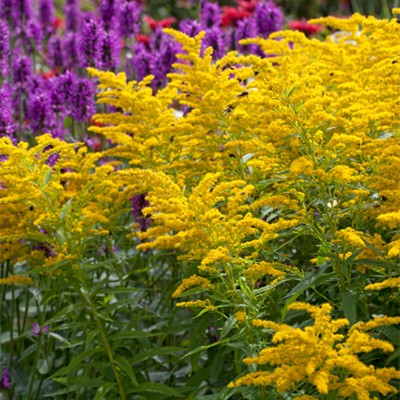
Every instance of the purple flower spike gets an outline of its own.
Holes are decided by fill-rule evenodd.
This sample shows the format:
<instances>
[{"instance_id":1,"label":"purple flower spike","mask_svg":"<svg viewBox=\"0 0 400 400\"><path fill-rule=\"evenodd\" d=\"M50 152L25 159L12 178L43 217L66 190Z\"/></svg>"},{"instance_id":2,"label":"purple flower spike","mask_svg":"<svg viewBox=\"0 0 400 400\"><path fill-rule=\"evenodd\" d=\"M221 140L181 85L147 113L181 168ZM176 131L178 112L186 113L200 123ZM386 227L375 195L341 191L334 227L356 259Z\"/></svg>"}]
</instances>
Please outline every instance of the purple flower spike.
<instances>
[{"instance_id":1,"label":"purple flower spike","mask_svg":"<svg viewBox=\"0 0 400 400\"><path fill-rule=\"evenodd\" d=\"M188 18L180 22L179 26L179 30L190 37L195 37L203 28L201 22L200 24L197 20L193 20Z\"/></svg>"},{"instance_id":2,"label":"purple flower spike","mask_svg":"<svg viewBox=\"0 0 400 400\"><path fill-rule=\"evenodd\" d=\"M95 112L95 108L94 97L96 90L96 88L89 79L81 79L73 84L71 92L67 99L68 103L69 113L72 119L86 122Z\"/></svg>"},{"instance_id":3,"label":"purple flower spike","mask_svg":"<svg viewBox=\"0 0 400 400\"><path fill-rule=\"evenodd\" d=\"M78 32L81 30L82 22L82 18L79 4L79 0L67 0L66 2L65 11L66 31Z\"/></svg>"},{"instance_id":4,"label":"purple flower spike","mask_svg":"<svg viewBox=\"0 0 400 400\"><path fill-rule=\"evenodd\" d=\"M50 110L48 106L49 99L46 93L43 93L39 95L30 95L28 102L28 107L27 114L29 121L29 125L35 133L39 133L44 127L49 125Z\"/></svg>"},{"instance_id":5,"label":"purple flower spike","mask_svg":"<svg viewBox=\"0 0 400 400\"><path fill-rule=\"evenodd\" d=\"M102 69L107 70L116 71L119 66L121 57L121 45L120 40L116 33L112 31L105 34L102 51Z\"/></svg>"},{"instance_id":6,"label":"purple flower spike","mask_svg":"<svg viewBox=\"0 0 400 400\"><path fill-rule=\"evenodd\" d=\"M17 27L21 29L22 25L22 22L23 18L27 21L34 18L34 4L32 0L13 0L12 3L11 15L14 23Z\"/></svg>"},{"instance_id":7,"label":"purple flower spike","mask_svg":"<svg viewBox=\"0 0 400 400\"><path fill-rule=\"evenodd\" d=\"M275 5L272 1L267 2L259 2L256 7L253 16L255 20L257 29L259 34L266 38L272 33L278 31L282 29L283 19L283 13L279 7Z\"/></svg>"},{"instance_id":8,"label":"purple flower spike","mask_svg":"<svg viewBox=\"0 0 400 400\"><path fill-rule=\"evenodd\" d=\"M41 52L42 48L42 41L43 37L42 28L41 24L35 19L30 19L26 24L26 35L25 39L28 54L30 54L34 52L34 47L32 46L31 39L33 40L36 46L37 51Z\"/></svg>"},{"instance_id":9,"label":"purple flower spike","mask_svg":"<svg viewBox=\"0 0 400 400\"><path fill-rule=\"evenodd\" d=\"M204 25L206 28L219 27L221 22L221 10L219 6L218 2L214 3L209 3L211 2L204 1L202 3L201 20Z\"/></svg>"},{"instance_id":10,"label":"purple flower spike","mask_svg":"<svg viewBox=\"0 0 400 400\"><path fill-rule=\"evenodd\" d=\"M238 21L238 25L235 34L235 39L239 52L244 53L254 53L257 49L257 45L240 45L238 42L243 39L252 38L257 37L257 29L253 18L247 18L241 21Z\"/></svg>"},{"instance_id":11,"label":"purple flower spike","mask_svg":"<svg viewBox=\"0 0 400 400\"><path fill-rule=\"evenodd\" d=\"M36 336L37 335L41 333L43 334L49 331L49 326L44 326L41 330L38 323L33 323L32 334Z\"/></svg>"},{"instance_id":12,"label":"purple flower spike","mask_svg":"<svg viewBox=\"0 0 400 400\"><path fill-rule=\"evenodd\" d=\"M38 18L42 26L43 30L46 34L52 33L52 29L51 25L53 22L55 17L54 8L54 0L39 0L38 3Z\"/></svg>"},{"instance_id":13,"label":"purple flower spike","mask_svg":"<svg viewBox=\"0 0 400 400\"><path fill-rule=\"evenodd\" d=\"M133 196L130 200L132 205L131 206L132 213L135 219L139 224L139 229L142 230L146 230L150 224L151 220L144 217L142 213L143 208L148 207L149 207L150 203L146 200L147 193L139 195L137 195Z\"/></svg>"},{"instance_id":14,"label":"purple flower spike","mask_svg":"<svg viewBox=\"0 0 400 400\"><path fill-rule=\"evenodd\" d=\"M0 76L6 76L8 73L9 67L10 45L10 34L8 24L4 21L0 19Z\"/></svg>"},{"instance_id":15,"label":"purple flower spike","mask_svg":"<svg viewBox=\"0 0 400 400\"><path fill-rule=\"evenodd\" d=\"M0 0L0 19L2 19L5 21L11 21L12 7L13 0Z\"/></svg>"},{"instance_id":16,"label":"purple flower spike","mask_svg":"<svg viewBox=\"0 0 400 400\"><path fill-rule=\"evenodd\" d=\"M0 137L8 136L11 140L16 142L16 139L12 136L16 128L13 122L12 116L11 101L11 95L8 89L5 84L0 90Z\"/></svg>"},{"instance_id":17,"label":"purple flower spike","mask_svg":"<svg viewBox=\"0 0 400 400\"><path fill-rule=\"evenodd\" d=\"M79 51L81 66L84 68L90 67L101 68L101 63L102 57L103 45L105 34L103 27L100 24L93 20L87 21L89 22L84 21L80 43Z\"/></svg>"},{"instance_id":18,"label":"purple flower spike","mask_svg":"<svg viewBox=\"0 0 400 400\"><path fill-rule=\"evenodd\" d=\"M65 38L63 42L63 48L64 66L71 69L75 68L79 66L79 35L76 33L71 31L66 33Z\"/></svg>"},{"instance_id":19,"label":"purple flower spike","mask_svg":"<svg viewBox=\"0 0 400 400\"><path fill-rule=\"evenodd\" d=\"M137 2L133 1L129 2L125 1L120 5L119 20L119 32L122 37L128 37L139 34L140 30L140 19L139 21L140 8Z\"/></svg>"},{"instance_id":20,"label":"purple flower spike","mask_svg":"<svg viewBox=\"0 0 400 400\"><path fill-rule=\"evenodd\" d=\"M101 2L99 8L99 14L100 18L103 23L104 27L105 27L107 31L109 27L113 22L119 8L119 1L117 0L101 0Z\"/></svg>"},{"instance_id":21,"label":"purple flower spike","mask_svg":"<svg viewBox=\"0 0 400 400\"><path fill-rule=\"evenodd\" d=\"M64 63L63 56L63 50L62 52L63 45L62 41L58 34L51 37L48 42L48 52L47 57L50 68L62 67Z\"/></svg>"},{"instance_id":22,"label":"purple flower spike","mask_svg":"<svg viewBox=\"0 0 400 400\"><path fill-rule=\"evenodd\" d=\"M134 56L132 59L132 65L136 72L136 80L139 81L143 80L143 78L152 73L152 65L155 64L154 56L151 54L143 43L139 43L134 45Z\"/></svg>"},{"instance_id":23,"label":"purple flower spike","mask_svg":"<svg viewBox=\"0 0 400 400\"><path fill-rule=\"evenodd\" d=\"M11 390L12 385L11 383L9 370L8 366L2 373L0 381L0 390Z\"/></svg>"},{"instance_id":24,"label":"purple flower spike","mask_svg":"<svg viewBox=\"0 0 400 400\"><path fill-rule=\"evenodd\" d=\"M217 27L214 27L206 30L206 34L202 43L202 47L203 53L208 47L212 47L214 50L212 56L213 60L224 57L225 43L221 28Z\"/></svg>"},{"instance_id":25,"label":"purple flower spike","mask_svg":"<svg viewBox=\"0 0 400 400\"><path fill-rule=\"evenodd\" d=\"M24 55L22 55L17 51L14 56L12 62L12 66L13 82L19 89L25 86L31 77L33 72L33 63L31 59Z\"/></svg>"}]
</instances>

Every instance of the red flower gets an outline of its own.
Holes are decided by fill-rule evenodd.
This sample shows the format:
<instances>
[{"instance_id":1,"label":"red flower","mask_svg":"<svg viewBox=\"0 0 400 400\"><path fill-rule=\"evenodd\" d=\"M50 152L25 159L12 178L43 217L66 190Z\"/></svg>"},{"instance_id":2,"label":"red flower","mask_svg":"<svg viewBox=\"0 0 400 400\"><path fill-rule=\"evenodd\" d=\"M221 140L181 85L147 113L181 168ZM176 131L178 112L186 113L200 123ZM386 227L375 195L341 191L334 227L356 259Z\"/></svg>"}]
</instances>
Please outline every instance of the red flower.
<instances>
[{"instance_id":1,"label":"red flower","mask_svg":"<svg viewBox=\"0 0 400 400\"><path fill-rule=\"evenodd\" d=\"M98 127L102 127L102 123L98 122L98 123L95 122L93 118L91 120L91 125L96 125Z\"/></svg>"},{"instance_id":2,"label":"red flower","mask_svg":"<svg viewBox=\"0 0 400 400\"><path fill-rule=\"evenodd\" d=\"M45 80L46 79L50 78L58 74L58 69L56 68L58 67L54 68L54 70L48 71L42 74L42 76Z\"/></svg>"},{"instance_id":3,"label":"red flower","mask_svg":"<svg viewBox=\"0 0 400 400\"><path fill-rule=\"evenodd\" d=\"M55 17L54 22L53 20L52 25L54 29L55 32L58 29L62 28L64 25L64 21L59 17Z\"/></svg>"},{"instance_id":4,"label":"red flower","mask_svg":"<svg viewBox=\"0 0 400 400\"><path fill-rule=\"evenodd\" d=\"M144 21L149 24L150 27L152 31L156 31L154 30L158 27L166 28L171 26L170 25L176 22L177 21L176 18L172 17L167 18L160 21L156 21L150 17L146 15L143 18Z\"/></svg>"},{"instance_id":5,"label":"red flower","mask_svg":"<svg viewBox=\"0 0 400 400\"><path fill-rule=\"evenodd\" d=\"M149 45L149 36L144 34L138 34L136 37L138 43L143 43L147 45Z\"/></svg>"},{"instance_id":6,"label":"red flower","mask_svg":"<svg viewBox=\"0 0 400 400\"><path fill-rule=\"evenodd\" d=\"M310 36L318 32L323 29L323 26L319 25L309 24L304 17L301 21L296 20L290 21L288 21L288 24L291 29L296 30L303 32L306 36Z\"/></svg>"},{"instance_id":7,"label":"red flower","mask_svg":"<svg viewBox=\"0 0 400 400\"><path fill-rule=\"evenodd\" d=\"M222 7L223 13L221 16L221 25L224 27L230 26L235 27L237 26L237 21L251 16L251 15L250 11L240 10L237 8L229 6L224 6L226 7Z\"/></svg>"},{"instance_id":8,"label":"red flower","mask_svg":"<svg viewBox=\"0 0 400 400\"><path fill-rule=\"evenodd\" d=\"M253 13L259 1L257 0L235 0L238 5L238 9L241 11L246 11L252 13Z\"/></svg>"}]
</instances>

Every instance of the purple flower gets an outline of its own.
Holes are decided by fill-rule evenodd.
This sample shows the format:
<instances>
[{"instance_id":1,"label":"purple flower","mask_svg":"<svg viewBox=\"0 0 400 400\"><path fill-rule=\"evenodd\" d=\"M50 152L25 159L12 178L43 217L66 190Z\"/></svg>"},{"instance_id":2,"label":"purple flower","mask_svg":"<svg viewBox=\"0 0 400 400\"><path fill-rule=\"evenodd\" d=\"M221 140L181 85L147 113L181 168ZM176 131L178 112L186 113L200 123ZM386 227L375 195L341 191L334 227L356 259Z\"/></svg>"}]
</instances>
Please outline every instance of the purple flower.
<instances>
[{"instance_id":1,"label":"purple flower","mask_svg":"<svg viewBox=\"0 0 400 400\"><path fill-rule=\"evenodd\" d=\"M12 386L10 378L9 368L7 367L2 373L0 381L0 390L10 390Z\"/></svg>"},{"instance_id":2,"label":"purple flower","mask_svg":"<svg viewBox=\"0 0 400 400\"><path fill-rule=\"evenodd\" d=\"M29 125L32 130L36 133L43 132L43 128L46 126L49 126L50 122L49 120L50 116L50 109L48 105L49 99L47 93L44 92L38 95L30 95L27 105L27 114L29 121Z\"/></svg>"},{"instance_id":3,"label":"purple flower","mask_svg":"<svg viewBox=\"0 0 400 400\"><path fill-rule=\"evenodd\" d=\"M136 1L129 2L125 1L120 5L119 18L119 32L121 36L126 37L130 37L131 35L135 35L139 34L140 30L140 21L139 19L140 9Z\"/></svg>"},{"instance_id":4,"label":"purple flower","mask_svg":"<svg viewBox=\"0 0 400 400\"><path fill-rule=\"evenodd\" d=\"M172 65L176 60L176 54L180 52L179 45L167 36L162 42L160 50L155 52L153 62L151 66L152 74L156 77L153 81L151 86L155 89L165 86L167 79L166 75L171 72Z\"/></svg>"},{"instance_id":5,"label":"purple flower","mask_svg":"<svg viewBox=\"0 0 400 400\"><path fill-rule=\"evenodd\" d=\"M31 40L33 40L35 44L38 51L40 52L42 49L42 38L43 40L42 28L39 22L35 19L30 19L26 24L25 40L27 49L27 53L30 54L34 52L34 48L32 45Z\"/></svg>"},{"instance_id":6,"label":"purple flower","mask_svg":"<svg viewBox=\"0 0 400 400\"><path fill-rule=\"evenodd\" d=\"M103 43L105 35L104 30L100 23L93 20L87 21L89 22L84 21L83 25L82 34L80 40L79 53L81 65L84 68L91 67L100 68L101 64L103 47Z\"/></svg>"},{"instance_id":7,"label":"purple flower","mask_svg":"<svg viewBox=\"0 0 400 400\"><path fill-rule=\"evenodd\" d=\"M132 65L136 72L136 80L139 81L143 80L144 77L152 73L152 67L155 63L154 57L150 51L146 47L143 43L139 43L134 45L134 56L132 59Z\"/></svg>"},{"instance_id":8,"label":"purple flower","mask_svg":"<svg viewBox=\"0 0 400 400\"><path fill-rule=\"evenodd\" d=\"M64 104L66 99L65 92L62 90L60 90L62 85L62 77L61 76L57 77L54 77L50 79L48 84L49 88L49 93L50 107L52 112L57 113L61 112L65 110Z\"/></svg>"},{"instance_id":9,"label":"purple flower","mask_svg":"<svg viewBox=\"0 0 400 400\"><path fill-rule=\"evenodd\" d=\"M120 39L114 31L110 31L105 33L103 42L102 55L102 69L107 70L116 71L119 66L121 57L121 46Z\"/></svg>"},{"instance_id":10,"label":"purple flower","mask_svg":"<svg viewBox=\"0 0 400 400\"><path fill-rule=\"evenodd\" d=\"M210 28L206 30L206 34L202 43L202 47L203 53L208 47L212 47L214 50L212 56L213 60L224 57L225 43L221 28L217 27Z\"/></svg>"},{"instance_id":11,"label":"purple flower","mask_svg":"<svg viewBox=\"0 0 400 400\"><path fill-rule=\"evenodd\" d=\"M139 229L142 230L146 230L148 227L151 221L151 219L146 218L142 213L143 208L148 207L149 207L150 203L146 200L147 193L139 195L137 195L133 196L130 200L132 205L131 206L132 213L137 223L139 223Z\"/></svg>"},{"instance_id":12,"label":"purple flower","mask_svg":"<svg viewBox=\"0 0 400 400\"><path fill-rule=\"evenodd\" d=\"M169 36L163 32L163 28L161 27L156 27L155 31L153 33L150 37L149 44L152 51L155 52L159 51L162 47L165 42L169 39Z\"/></svg>"},{"instance_id":13,"label":"purple flower","mask_svg":"<svg viewBox=\"0 0 400 400\"><path fill-rule=\"evenodd\" d=\"M102 22L107 31L108 27L113 23L113 21L117 14L117 12L119 8L119 0L101 0L99 8L99 15Z\"/></svg>"},{"instance_id":14,"label":"purple flower","mask_svg":"<svg viewBox=\"0 0 400 400\"><path fill-rule=\"evenodd\" d=\"M60 92L60 96L64 96L64 98L67 103L71 100L74 95L76 91L76 87L78 82L78 79L74 71L68 71L58 77L58 87Z\"/></svg>"},{"instance_id":15,"label":"purple flower","mask_svg":"<svg viewBox=\"0 0 400 400\"><path fill-rule=\"evenodd\" d=\"M51 36L48 42L48 51L47 58L50 68L62 67L64 63L63 62L63 50L62 52L63 45L62 41L59 35L55 35Z\"/></svg>"},{"instance_id":16,"label":"purple flower","mask_svg":"<svg viewBox=\"0 0 400 400\"><path fill-rule=\"evenodd\" d=\"M0 137L8 136L11 140L16 142L16 139L12 136L16 128L13 122L12 116L11 101L11 95L8 89L4 83L0 90Z\"/></svg>"},{"instance_id":17,"label":"purple flower","mask_svg":"<svg viewBox=\"0 0 400 400\"><path fill-rule=\"evenodd\" d=\"M12 7L13 0L0 0L0 19L2 19L5 21L11 21Z\"/></svg>"},{"instance_id":18,"label":"purple flower","mask_svg":"<svg viewBox=\"0 0 400 400\"><path fill-rule=\"evenodd\" d=\"M272 33L278 31L282 29L283 19L283 14L280 7L276 6L271 0L268 3L264 2L259 2L256 7L253 16L255 20L258 34L263 36L264 38L268 37Z\"/></svg>"},{"instance_id":19,"label":"purple flower","mask_svg":"<svg viewBox=\"0 0 400 400\"><path fill-rule=\"evenodd\" d=\"M11 15L14 23L18 28L22 29L22 23L23 17L26 22L27 21L34 18L34 4L32 0L13 0L12 3Z\"/></svg>"},{"instance_id":20,"label":"purple flower","mask_svg":"<svg viewBox=\"0 0 400 400\"><path fill-rule=\"evenodd\" d=\"M257 37L257 29L253 18L245 18L244 20L238 21L236 30L235 35L235 43L236 41L238 51L242 53L254 53L257 49L258 45L240 45L239 42L240 40L249 38L253 38Z\"/></svg>"},{"instance_id":21,"label":"purple flower","mask_svg":"<svg viewBox=\"0 0 400 400\"><path fill-rule=\"evenodd\" d=\"M89 79L82 78L73 84L71 93L68 99L68 105L69 113L72 119L79 121L87 121L95 112L94 96L96 91L96 88Z\"/></svg>"},{"instance_id":22,"label":"purple flower","mask_svg":"<svg viewBox=\"0 0 400 400\"><path fill-rule=\"evenodd\" d=\"M179 26L179 30L190 37L195 37L203 28L201 22L200 24L197 20L193 20L188 18L180 22Z\"/></svg>"},{"instance_id":23,"label":"purple flower","mask_svg":"<svg viewBox=\"0 0 400 400\"><path fill-rule=\"evenodd\" d=\"M41 333L43 334L49 331L50 327L46 325L41 330L40 327L38 323L33 323L32 334L36 336L37 335Z\"/></svg>"},{"instance_id":24,"label":"purple flower","mask_svg":"<svg viewBox=\"0 0 400 400\"><path fill-rule=\"evenodd\" d=\"M0 19L0 76L6 76L8 73L9 67L10 45L10 34L8 24L4 21Z\"/></svg>"},{"instance_id":25,"label":"purple flower","mask_svg":"<svg viewBox=\"0 0 400 400\"><path fill-rule=\"evenodd\" d=\"M52 23L53 22L55 13L54 12L54 0L38 0L38 18L42 25L47 25Z\"/></svg>"},{"instance_id":26,"label":"purple flower","mask_svg":"<svg viewBox=\"0 0 400 400\"><path fill-rule=\"evenodd\" d=\"M33 69L33 63L31 59L17 51L16 51L14 56L12 60L12 69L13 83L19 88L24 87L31 77Z\"/></svg>"},{"instance_id":27,"label":"purple flower","mask_svg":"<svg viewBox=\"0 0 400 400\"><path fill-rule=\"evenodd\" d=\"M67 0L66 3L65 9L65 13L66 31L79 32L81 29L82 22L82 18L79 5L79 0Z\"/></svg>"},{"instance_id":28,"label":"purple flower","mask_svg":"<svg viewBox=\"0 0 400 400\"><path fill-rule=\"evenodd\" d=\"M204 1L202 4L201 17L201 21L206 28L220 27L221 17L221 10L219 6L218 2L214 3L209 3L211 2Z\"/></svg>"},{"instance_id":29,"label":"purple flower","mask_svg":"<svg viewBox=\"0 0 400 400\"><path fill-rule=\"evenodd\" d=\"M72 31L66 33L65 38L63 42L63 48L64 66L67 68L75 68L79 66L79 37L77 33Z\"/></svg>"}]
</instances>

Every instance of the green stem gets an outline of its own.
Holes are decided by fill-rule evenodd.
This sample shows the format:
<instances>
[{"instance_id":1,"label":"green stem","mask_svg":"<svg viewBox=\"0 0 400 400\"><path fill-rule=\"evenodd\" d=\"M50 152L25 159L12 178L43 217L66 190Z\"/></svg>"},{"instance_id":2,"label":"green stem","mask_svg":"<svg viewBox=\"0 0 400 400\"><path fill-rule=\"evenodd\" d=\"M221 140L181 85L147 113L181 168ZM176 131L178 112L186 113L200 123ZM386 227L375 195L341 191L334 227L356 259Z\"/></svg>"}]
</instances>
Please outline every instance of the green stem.
<instances>
[{"instance_id":1,"label":"green stem","mask_svg":"<svg viewBox=\"0 0 400 400\"><path fill-rule=\"evenodd\" d=\"M125 400L125 396L120 376L116 368L115 363L113 356L113 354L105 333L103 326L99 318L97 313L96 308L90 295L88 297L89 301L90 299L90 304L92 311L94 315L104 343L107 351L114 374L118 384L120 393L122 400Z\"/></svg>"},{"instance_id":2,"label":"green stem","mask_svg":"<svg viewBox=\"0 0 400 400\"><path fill-rule=\"evenodd\" d=\"M40 353L41 343L42 335L43 334L39 333L38 345L36 351L33 369L32 376L30 383L28 395L27 400L31 400L31 396L33 387L33 384L35 380L36 371Z\"/></svg>"}]
</instances>

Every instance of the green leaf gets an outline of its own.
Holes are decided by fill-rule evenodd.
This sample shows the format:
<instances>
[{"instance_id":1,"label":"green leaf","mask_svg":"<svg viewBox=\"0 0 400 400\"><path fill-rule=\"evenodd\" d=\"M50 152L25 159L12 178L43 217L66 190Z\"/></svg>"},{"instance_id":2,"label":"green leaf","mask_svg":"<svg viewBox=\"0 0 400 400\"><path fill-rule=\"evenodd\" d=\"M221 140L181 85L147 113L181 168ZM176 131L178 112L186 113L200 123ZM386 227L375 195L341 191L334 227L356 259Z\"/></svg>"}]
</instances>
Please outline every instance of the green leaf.
<instances>
[{"instance_id":1,"label":"green leaf","mask_svg":"<svg viewBox=\"0 0 400 400\"><path fill-rule=\"evenodd\" d=\"M90 331L86 338L85 345L85 350L87 350L89 346L92 342L95 337L100 331L99 329L95 329L97 330Z\"/></svg>"},{"instance_id":2,"label":"green leaf","mask_svg":"<svg viewBox=\"0 0 400 400\"><path fill-rule=\"evenodd\" d=\"M181 357L181 360L187 357L197 353L205 350L212 347L223 344L228 342L233 338L226 338L226 339L218 341L209 345L203 346L201 346L193 350Z\"/></svg>"},{"instance_id":3,"label":"green leaf","mask_svg":"<svg viewBox=\"0 0 400 400\"><path fill-rule=\"evenodd\" d=\"M45 189L50 181L52 173L52 169L49 169L47 173L46 174L42 189L42 190L46 190Z\"/></svg>"},{"instance_id":4,"label":"green leaf","mask_svg":"<svg viewBox=\"0 0 400 400\"><path fill-rule=\"evenodd\" d=\"M223 326L221 331L220 336L221 339L229 333L234 326L236 322L236 319L234 315L231 315L225 322Z\"/></svg>"},{"instance_id":5,"label":"green leaf","mask_svg":"<svg viewBox=\"0 0 400 400\"><path fill-rule=\"evenodd\" d=\"M354 325L356 321L357 316L356 309L356 304L354 299L350 292L346 291L342 292L342 304L344 311L345 318L350 322L350 326Z\"/></svg>"},{"instance_id":6,"label":"green leaf","mask_svg":"<svg viewBox=\"0 0 400 400\"><path fill-rule=\"evenodd\" d=\"M67 115L64 121L63 125L64 129L66 129L71 125L73 121L71 117Z\"/></svg>"},{"instance_id":7,"label":"green leaf","mask_svg":"<svg viewBox=\"0 0 400 400\"><path fill-rule=\"evenodd\" d=\"M398 271L400 268L400 264L396 264L378 260L362 259L357 259L352 262L353 264L357 264L373 266L383 268L397 269Z\"/></svg>"},{"instance_id":8,"label":"green leaf","mask_svg":"<svg viewBox=\"0 0 400 400\"><path fill-rule=\"evenodd\" d=\"M92 355L97 353L103 351L103 348L99 347L97 348L91 349L79 354L71 360L71 361L67 367L62 368L58 370L49 378L47 379L53 379L58 376L63 375L61 376L65 375L72 370L85 359Z\"/></svg>"},{"instance_id":9,"label":"green leaf","mask_svg":"<svg viewBox=\"0 0 400 400\"><path fill-rule=\"evenodd\" d=\"M400 346L400 331L396 328L393 326L388 325L384 326L376 327L374 330L379 332L385 336L392 342L397 346Z\"/></svg>"},{"instance_id":10,"label":"green leaf","mask_svg":"<svg viewBox=\"0 0 400 400\"><path fill-rule=\"evenodd\" d=\"M95 400L104 400L106 395L109 391L111 388L115 386L115 383L108 382L103 385L103 386L99 388L96 394Z\"/></svg>"},{"instance_id":11,"label":"green leaf","mask_svg":"<svg viewBox=\"0 0 400 400\"><path fill-rule=\"evenodd\" d=\"M16 383L17 387L21 388L25 388L28 384L28 377L25 370L22 366L17 363L18 364L14 364L12 368L10 368L10 373L11 381Z\"/></svg>"},{"instance_id":12,"label":"green leaf","mask_svg":"<svg viewBox=\"0 0 400 400\"><path fill-rule=\"evenodd\" d=\"M133 339L147 337L155 336L155 335L148 332L140 331L125 331L113 335L109 337L109 340L128 339Z\"/></svg>"},{"instance_id":13,"label":"green leaf","mask_svg":"<svg viewBox=\"0 0 400 400\"><path fill-rule=\"evenodd\" d=\"M178 347L164 347L158 348L159 347L152 349L143 351L132 358L130 359L130 363L133 365L143 361L146 360L150 359L156 356L163 355L171 354L175 353L179 351L184 351L185 349L186 348Z\"/></svg>"},{"instance_id":14,"label":"green leaf","mask_svg":"<svg viewBox=\"0 0 400 400\"><path fill-rule=\"evenodd\" d=\"M318 267L320 268L319 270L315 269L306 275L299 283L296 287L292 289L290 293L283 298L284 299L290 298L291 297L296 294L304 292L307 289L312 285L320 278L324 276L326 267L331 263L327 262Z\"/></svg>"},{"instance_id":15,"label":"green leaf","mask_svg":"<svg viewBox=\"0 0 400 400\"><path fill-rule=\"evenodd\" d=\"M284 308L282 312L281 323L282 324L288 311L288 306L290 305L300 296L301 292L300 292L291 296L286 302Z\"/></svg>"},{"instance_id":16,"label":"green leaf","mask_svg":"<svg viewBox=\"0 0 400 400\"><path fill-rule=\"evenodd\" d=\"M37 367L38 372L43 375L47 374L51 369L54 361L55 355L53 352L51 352L44 358L39 359Z\"/></svg>"},{"instance_id":17,"label":"green leaf","mask_svg":"<svg viewBox=\"0 0 400 400\"><path fill-rule=\"evenodd\" d=\"M132 389L129 393L142 392L154 392L167 395L169 396L180 397L186 397L183 395L175 389L172 388L163 384L155 382L145 382L143 383L142 383L138 386Z\"/></svg>"},{"instance_id":18,"label":"green leaf","mask_svg":"<svg viewBox=\"0 0 400 400\"><path fill-rule=\"evenodd\" d=\"M119 357L119 358L115 360L115 361L120 368L125 372L130 379L132 383L136 386L138 386L138 382L134 372L130 363L123 357Z\"/></svg>"},{"instance_id":19,"label":"green leaf","mask_svg":"<svg viewBox=\"0 0 400 400\"><path fill-rule=\"evenodd\" d=\"M71 345L71 343L69 342L64 338L60 335L56 333L52 332L47 333L54 338L58 340L67 344L67 345Z\"/></svg>"},{"instance_id":20,"label":"green leaf","mask_svg":"<svg viewBox=\"0 0 400 400\"><path fill-rule=\"evenodd\" d=\"M400 356L400 346L395 352L391 354L391 355L386 362L385 365L387 365L387 364L395 359Z\"/></svg>"}]
</instances>

